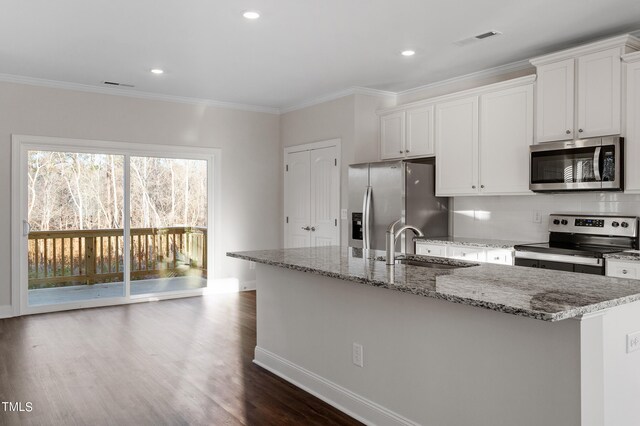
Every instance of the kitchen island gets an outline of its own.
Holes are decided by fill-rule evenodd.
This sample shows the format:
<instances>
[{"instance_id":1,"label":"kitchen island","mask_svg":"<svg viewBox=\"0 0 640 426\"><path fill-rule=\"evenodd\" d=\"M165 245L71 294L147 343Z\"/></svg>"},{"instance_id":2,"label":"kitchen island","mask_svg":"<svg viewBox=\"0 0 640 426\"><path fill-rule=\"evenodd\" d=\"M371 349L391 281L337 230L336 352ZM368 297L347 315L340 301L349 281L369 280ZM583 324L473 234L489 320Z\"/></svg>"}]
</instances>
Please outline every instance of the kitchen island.
<instances>
[{"instance_id":1,"label":"kitchen island","mask_svg":"<svg viewBox=\"0 0 640 426\"><path fill-rule=\"evenodd\" d=\"M508 266L469 263L440 258L425 259L456 268L397 265L389 268L384 262L354 257L345 248L328 248L271 250L227 254L233 257L257 262L257 342L255 362L363 421L372 424L479 425L636 425L633 412L640 389L640 352L626 353L626 335L640 330L640 282L629 280Z\"/></svg>"}]
</instances>

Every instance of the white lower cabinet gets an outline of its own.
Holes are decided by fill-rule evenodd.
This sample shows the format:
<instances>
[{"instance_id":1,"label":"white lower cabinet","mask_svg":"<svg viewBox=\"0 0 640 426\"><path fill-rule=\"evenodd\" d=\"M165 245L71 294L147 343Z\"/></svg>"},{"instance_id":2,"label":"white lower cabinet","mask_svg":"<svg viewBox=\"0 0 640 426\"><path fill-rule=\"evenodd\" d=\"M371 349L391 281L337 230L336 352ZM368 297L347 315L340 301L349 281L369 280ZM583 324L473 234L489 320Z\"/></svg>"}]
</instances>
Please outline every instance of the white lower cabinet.
<instances>
[{"instance_id":1,"label":"white lower cabinet","mask_svg":"<svg viewBox=\"0 0 640 426\"><path fill-rule=\"evenodd\" d=\"M441 257L446 257L446 245L428 244L416 243L416 254L421 255Z\"/></svg>"},{"instance_id":2,"label":"white lower cabinet","mask_svg":"<svg viewBox=\"0 0 640 426\"><path fill-rule=\"evenodd\" d=\"M472 248L464 246L451 246L447 248L447 257L454 259L472 261L477 261L484 262L486 258L485 249L479 248Z\"/></svg>"},{"instance_id":3,"label":"white lower cabinet","mask_svg":"<svg viewBox=\"0 0 640 426\"><path fill-rule=\"evenodd\" d=\"M514 253L512 250L502 249L487 249L486 254L486 262L491 263L509 265L514 265Z\"/></svg>"},{"instance_id":4,"label":"white lower cabinet","mask_svg":"<svg viewBox=\"0 0 640 426\"><path fill-rule=\"evenodd\" d=\"M501 249L474 247L460 245L429 243L417 241L416 244L416 254L428 256L442 257L460 260L476 262L484 262L497 264L510 265L514 265L513 256L513 251L508 249Z\"/></svg>"},{"instance_id":5,"label":"white lower cabinet","mask_svg":"<svg viewBox=\"0 0 640 426\"><path fill-rule=\"evenodd\" d=\"M633 279L640 279L640 262L632 262L620 260L612 259L607 259L605 267L606 276L613 277Z\"/></svg>"}]
</instances>

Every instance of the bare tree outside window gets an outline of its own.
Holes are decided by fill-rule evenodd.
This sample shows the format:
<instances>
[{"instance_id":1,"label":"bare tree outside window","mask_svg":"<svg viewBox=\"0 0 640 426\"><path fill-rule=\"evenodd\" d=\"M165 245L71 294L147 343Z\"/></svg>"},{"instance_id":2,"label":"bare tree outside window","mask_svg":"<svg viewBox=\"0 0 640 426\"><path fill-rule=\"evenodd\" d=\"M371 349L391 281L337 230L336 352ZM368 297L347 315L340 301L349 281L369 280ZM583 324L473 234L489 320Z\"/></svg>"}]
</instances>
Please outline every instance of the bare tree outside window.
<instances>
[{"instance_id":1,"label":"bare tree outside window","mask_svg":"<svg viewBox=\"0 0 640 426\"><path fill-rule=\"evenodd\" d=\"M130 222L129 258L131 266L131 279L137 282L136 288L132 285L131 292L140 294L202 287L206 284L207 234L207 161L197 160L145 157L130 157L130 188L124 188L124 155L118 155L39 151L28 151L28 217L31 227L29 238L29 289L88 286L101 283L101 292L93 291L95 297L119 296L123 294L124 266L124 214L125 196L129 196ZM172 281L159 279L181 277L186 279ZM119 283L116 294L114 288L105 286Z\"/></svg>"}]
</instances>

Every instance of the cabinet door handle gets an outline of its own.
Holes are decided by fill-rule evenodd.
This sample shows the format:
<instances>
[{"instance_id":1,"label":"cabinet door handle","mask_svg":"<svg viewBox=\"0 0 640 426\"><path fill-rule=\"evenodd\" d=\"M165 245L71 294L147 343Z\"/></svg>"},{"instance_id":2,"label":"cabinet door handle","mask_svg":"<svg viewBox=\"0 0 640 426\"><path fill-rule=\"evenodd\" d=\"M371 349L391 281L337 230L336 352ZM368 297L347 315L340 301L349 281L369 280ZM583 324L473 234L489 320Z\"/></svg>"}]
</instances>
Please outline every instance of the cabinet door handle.
<instances>
[{"instance_id":1,"label":"cabinet door handle","mask_svg":"<svg viewBox=\"0 0 640 426\"><path fill-rule=\"evenodd\" d=\"M500 257L495 257L494 260L498 261L499 259L500 261Z\"/></svg>"},{"instance_id":2,"label":"cabinet door handle","mask_svg":"<svg viewBox=\"0 0 640 426\"><path fill-rule=\"evenodd\" d=\"M583 129L580 129L578 130L580 134L581 133L583 132Z\"/></svg>"},{"instance_id":3,"label":"cabinet door handle","mask_svg":"<svg viewBox=\"0 0 640 426\"><path fill-rule=\"evenodd\" d=\"M431 253L431 250L427 250L427 253Z\"/></svg>"},{"instance_id":4,"label":"cabinet door handle","mask_svg":"<svg viewBox=\"0 0 640 426\"><path fill-rule=\"evenodd\" d=\"M482 185L479 187L483 188L486 186Z\"/></svg>"},{"instance_id":5,"label":"cabinet door handle","mask_svg":"<svg viewBox=\"0 0 640 426\"><path fill-rule=\"evenodd\" d=\"M474 185L472 185L472 189L476 189L476 186Z\"/></svg>"},{"instance_id":6,"label":"cabinet door handle","mask_svg":"<svg viewBox=\"0 0 640 426\"><path fill-rule=\"evenodd\" d=\"M628 272L628 270L624 269L622 270L622 274L627 274Z\"/></svg>"},{"instance_id":7,"label":"cabinet door handle","mask_svg":"<svg viewBox=\"0 0 640 426\"><path fill-rule=\"evenodd\" d=\"M405 153L409 153L410 151L409 150L405 150Z\"/></svg>"},{"instance_id":8,"label":"cabinet door handle","mask_svg":"<svg viewBox=\"0 0 640 426\"><path fill-rule=\"evenodd\" d=\"M570 130L566 130L566 134L570 134L572 132Z\"/></svg>"},{"instance_id":9,"label":"cabinet door handle","mask_svg":"<svg viewBox=\"0 0 640 426\"><path fill-rule=\"evenodd\" d=\"M401 153L401 154L405 152L402 150L400 150L399 153Z\"/></svg>"}]
</instances>

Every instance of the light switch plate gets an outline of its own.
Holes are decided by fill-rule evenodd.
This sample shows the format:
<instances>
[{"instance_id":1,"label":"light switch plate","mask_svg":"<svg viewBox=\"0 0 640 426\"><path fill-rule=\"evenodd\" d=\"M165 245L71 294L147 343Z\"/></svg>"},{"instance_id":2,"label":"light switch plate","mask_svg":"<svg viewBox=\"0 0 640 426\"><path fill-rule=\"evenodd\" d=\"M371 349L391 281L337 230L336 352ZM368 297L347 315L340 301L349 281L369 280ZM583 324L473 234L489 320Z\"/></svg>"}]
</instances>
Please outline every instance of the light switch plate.
<instances>
[{"instance_id":1,"label":"light switch plate","mask_svg":"<svg viewBox=\"0 0 640 426\"><path fill-rule=\"evenodd\" d=\"M348 215L347 209L341 209L341 219L343 220L347 219Z\"/></svg>"},{"instance_id":2,"label":"light switch plate","mask_svg":"<svg viewBox=\"0 0 640 426\"><path fill-rule=\"evenodd\" d=\"M630 353L636 351L640 349L640 331L632 333L628 334L627 335L627 353Z\"/></svg>"},{"instance_id":3,"label":"light switch plate","mask_svg":"<svg viewBox=\"0 0 640 426\"><path fill-rule=\"evenodd\" d=\"M532 218L532 222L535 223L541 223L542 221L542 213L538 210L534 210L533 213Z\"/></svg>"}]
</instances>

